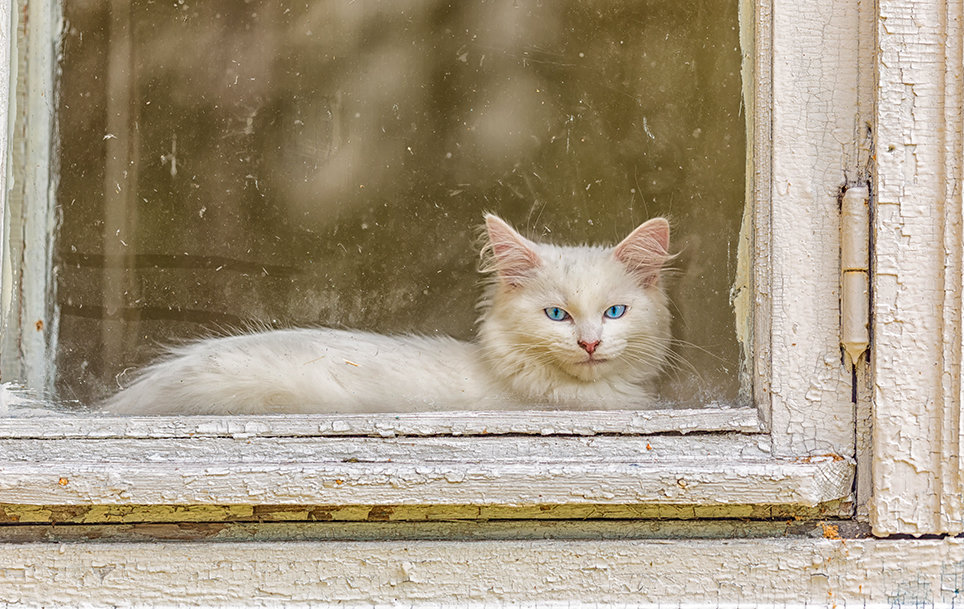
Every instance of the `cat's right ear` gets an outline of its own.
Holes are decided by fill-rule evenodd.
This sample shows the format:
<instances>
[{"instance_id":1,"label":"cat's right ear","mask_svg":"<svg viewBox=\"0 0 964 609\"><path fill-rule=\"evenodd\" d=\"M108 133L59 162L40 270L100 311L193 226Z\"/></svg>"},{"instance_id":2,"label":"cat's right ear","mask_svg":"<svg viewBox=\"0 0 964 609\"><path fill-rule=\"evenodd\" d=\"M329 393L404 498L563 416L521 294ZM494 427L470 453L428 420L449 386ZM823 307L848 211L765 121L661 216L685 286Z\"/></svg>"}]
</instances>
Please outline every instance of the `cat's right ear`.
<instances>
[{"instance_id":1,"label":"cat's right ear","mask_svg":"<svg viewBox=\"0 0 964 609\"><path fill-rule=\"evenodd\" d=\"M636 228L633 232L614 248L613 256L625 265L638 280L643 287L649 287L658 283L663 266L672 257L669 253L670 225L664 218L653 218Z\"/></svg>"},{"instance_id":2,"label":"cat's right ear","mask_svg":"<svg viewBox=\"0 0 964 609\"><path fill-rule=\"evenodd\" d=\"M506 285L517 286L537 268L542 264L537 252L535 244L522 236L503 220L492 214L486 214L485 219L487 243L483 251L483 257L487 258L481 269L485 272L494 272Z\"/></svg>"}]
</instances>

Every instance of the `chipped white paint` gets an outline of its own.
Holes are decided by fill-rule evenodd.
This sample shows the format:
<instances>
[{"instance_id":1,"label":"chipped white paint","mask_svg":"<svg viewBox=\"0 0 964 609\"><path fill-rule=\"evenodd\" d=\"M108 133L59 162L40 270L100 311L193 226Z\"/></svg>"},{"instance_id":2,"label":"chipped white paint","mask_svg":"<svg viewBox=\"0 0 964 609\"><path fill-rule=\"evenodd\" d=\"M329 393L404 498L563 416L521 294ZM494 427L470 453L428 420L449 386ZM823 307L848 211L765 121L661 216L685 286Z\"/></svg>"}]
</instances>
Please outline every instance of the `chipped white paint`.
<instances>
[{"instance_id":1,"label":"chipped white paint","mask_svg":"<svg viewBox=\"0 0 964 609\"><path fill-rule=\"evenodd\" d=\"M874 293L874 456L872 522L876 533L962 533L961 404L962 186L964 159L962 148L962 40L964 29L961 0L880 0L877 27L879 43L879 71L877 115L877 142Z\"/></svg>"},{"instance_id":2,"label":"chipped white paint","mask_svg":"<svg viewBox=\"0 0 964 609\"><path fill-rule=\"evenodd\" d=\"M812 506L849 496L853 480L853 463L833 456L798 459L781 459L724 455L680 457L641 456L635 460L611 460L600 448L590 451L591 458L566 456L566 442L549 447L546 455L530 454L498 460L487 457L458 461L458 449L440 459L433 458L434 449L444 448L445 441L410 441L401 447L409 456L401 462L387 459L362 461L343 455L364 454L362 445L316 454L284 461L257 451L266 461L239 461L231 445L213 446L206 459L178 461L159 452L152 455L140 447L127 456L114 453L106 460L86 451L83 460L5 462L0 465L0 503L34 505L244 505L255 503L282 505L448 505L515 506L585 504L761 505L770 504ZM503 443L499 441L471 452L497 451ZM144 461L155 455L157 462Z\"/></svg>"},{"instance_id":3,"label":"chipped white paint","mask_svg":"<svg viewBox=\"0 0 964 609\"><path fill-rule=\"evenodd\" d=\"M505 507L618 505L719 506L782 504L811 505L850 494L855 440L867 447L850 402L850 375L837 346L839 256L837 196L842 186L867 179L865 126L868 91L876 91L876 134L873 368L859 367L858 380L873 372L873 522L876 533L954 533L962 531L961 437L962 109L962 6L960 0L879 0L879 14L865 3L825 0L803 3L778 0L755 5L756 47L752 134L755 385L760 414L753 409L628 413L506 413L230 418L115 418L51 416L0 420L0 504L80 506L271 504L404 505ZM964 542L792 539L759 540L570 541L168 542L138 543L0 544L0 601L30 606L149 605L188 599L201 604L455 604L693 604L959 605L964 584ZM19 287L10 237L10 181L4 181L3 316L5 357L15 356L32 328L11 317ZM874 23L879 44L879 82L867 87ZM34 180L32 198L45 218L50 183ZM869 459L861 460L860 492L866 495ZM49 124L29 145L49 146ZM0 17L16 18L9 0L0 0ZM31 70L44 70L44 49ZM679 429L691 435L655 435ZM43 105L26 108L45 117Z\"/></svg>"},{"instance_id":4,"label":"chipped white paint","mask_svg":"<svg viewBox=\"0 0 964 609\"><path fill-rule=\"evenodd\" d=\"M33 408L11 409L12 416L0 419L0 438L153 438L215 436L301 437L308 436L365 436L388 437L402 436L514 434L540 435L559 434L571 435L680 433L734 431L753 433L762 431L755 408L637 411L588 411L452 412L373 414L249 416L239 417L202 416L98 417L86 418Z\"/></svg>"},{"instance_id":5,"label":"chipped white paint","mask_svg":"<svg viewBox=\"0 0 964 609\"><path fill-rule=\"evenodd\" d=\"M12 20L5 22L6 34L2 41L10 70L5 82L3 105L10 114L4 123L12 136L8 145L3 147L4 161L3 215L2 254L4 275L0 292L0 368L4 380L19 379L35 390L50 391L53 382L54 356L51 346L56 343L57 321L53 296L54 282L52 233L55 225L55 195L57 179L52 156L55 144L55 78L61 21L58 1L3 2L0 14Z\"/></svg>"},{"instance_id":6,"label":"chipped white paint","mask_svg":"<svg viewBox=\"0 0 964 609\"><path fill-rule=\"evenodd\" d=\"M623 413L509 413L450 416L442 413L409 416L268 418L124 419L49 417L41 419L8 418L0 422L0 434L7 437L70 438L178 437L185 434L293 436L332 435L366 435L375 436L508 433L545 434L653 433L663 431L761 431L761 421L772 420L772 454L787 458L826 453L853 456L853 424L848 375L839 360L837 341L837 292L835 274L822 272L837 267L836 193L846 158L832 142L844 124L852 131L854 93L840 84L852 76L856 47L848 29L854 13L825 0L804 8L776 3L772 15L778 27L771 32L770 14L761 3L756 36L762 50L772 37L774 43L772 79L766 60L757 62L763 73L754 81L756 117L753 140L756 203L755 288L763 296L755 316L757 329L772 326L772 332L755 336L760 350L769 360L758 368L773 377L756 379L773 399L760 401L761 418L748 409ZM814 71L809 57L828 48L839 49ZM686 463L685 453L666 456L673 463ZM797 90L802 79L811 84L806 91ZM814 133L823 133L828 127L832 130L814 142ZM801 232L800 219L812 226Z\"/></svg>"},{"instance_id":7,"label":"chipped white paint","mask_svg":"<svg viewBox=\"0 0 964 609\"><path fill-rule=\"evenodd\" d=\"M180 542L56 544L0 544L0 601L23 607L160 606L182 603L208 607L245 606L323 607L340 603L349 606L465 607L496 606L543 607L656 606L905 607L954 607L964 601L964 544L960 540L916 541L797 539L759 540L666 540L602 541L598 540L322 542Z\"/></svg>"},{"instance_id":8,"label":"chipped white paint","mask_svg":"<svg viewBox=\"0 0 964 609\"><path fill-rule=\"evenodd\" d=\"M853 478L853 462L839 456L774 459L767 435L746 433L631 436L594 436L590 434L621 429L612 425L623 419L623 430L659 432L667 430L715 428L759 431L754 410L676 411L637 413L508 413L449 416L442 414L229 418L215 417L119 417L91 419L100 426L77 426L73 417L6 418L0 442L0 503L27 505L208 504L442 505L517 506L547 504L799 505L811 506L850 497ZM583 437L540 437L546 429L587 435ZM435 438L443 424L452 436Z\"/></svg>"},{"instance_id":9,"label":"chipped white paint","mask_svg":"<svg viewBox=\"0 0 964 609\"><path fill-rule=\"evenodd\" d=\"M11 83L15 78L15 70L4 69L4 66L11 66L10 57L11 46L10 42L13 23L13 17L10 13L11 7L7 1L0 3L0 212L6 207L4 204L10 183L8 172L10 168L9 159L11 155L10 145L13 139L7 136L13 132L13 126L10 122L12 116L9 91ZM3 322L2 317L8 309L11 287L7 285L13 280L9 266L11 262L8 256L0 254L0 328ZM3 213L0 213L0 247L1 249L7 224Z\"/></svg>"},{"instance_id":10,"label":"chipped white paint","mask_svg":"<svg viewBox=\"0 0 964 609\"><path fill-rule=\"evenodd\" d=\"M770 357L773 443L775 453L788 455L819 451L854 454L854 426L850 370L842 361L839 340L839 231L838 192L856 171L858 106L860 43L860 14L855 3L827 0L802 3L790 0L775 0L772 4L772 97L766 101L772 112L770 190L770 254L769 313L772 339Z\"/></svg>"},{"instance_id":11,"label":"chipped white paint","mask_svg":"<svg viewBox=\"0 0 964 609\"><path fill-rule=\"evenodd\" d=\"M225 504L436 505L518 506L548 504L755 505L813 506L849 497L853 480L853 464L838 456L778 460L769 455L767 437L735 434L632 437L409 437L405 438L307 437L207 437L151 439L0 439L0 503L26 505L119 505Z\"/></svg>"},{"instance_id":12,"label":"chipped white paint","mask_svg":"<svg viewBox=\"0 0 964 609\"><path fill-rule=\"evenodd\" d=\"M508 463L529 460L542 463L587 462L635 463L645 467L671 458L679 462L742 458L748 462L760 462L772 458L765 448L765 436L751 436L740 434L694 434L689 436L581 437L422 437L389 439L356 437L289 437L280 442L273 437L210 437L102 440L0 439L0 464L17 463L127 463L135 460L154 463L306 463L310 462L359 463L454 463L477 462Z\"/></svg>"},{"instance_id":13,"label":"chipped white paint","mask_svg":"<svg viewBox=\"0 0 964 609\"><path fill-rule=\"evenodd\" d=\"M473 502L533 502L535 497L565 502L599 501L678 502L713 505L778 502L808 505L849 495L854 439L849 377L839 352L836 278L838 242L836 195L857 146L840 146L841 133L854 131L857 45L851 31L857 12L832 0L823 0L800 7L789 2L757 3L756 12L757 75L753 82L753 208L754 316L758 409L592 413L506 413L220 418L112 418L47 415L41 418L6 417L0 423L0 437L59 440L46 449L25 450L23 454L50 454L52 446L66 454L90 456L59 464L58 478L70 481L50 488L43 474L48 462L0 464L0 487L8 503L61 502L232 503L245 501L353 502L451 503L463 495ZM588 447L581 463L538 458L542 446L533 438L515 451L529 455L508 463L492 457L509 444L499 445L473 463L441 466L433 461L435 445L428 442L405 444L409 459L341 465L299 461L297 466L267 460L259 465L209 457L197 444L170 442L171 451L157 450L156 443L129 440L197 436L274 439L257 443L263 455L286 453L287 438L329 436L549 435L646 434L673 432L735 431L759 434L748 442L761 445L747 452L747 439L722 438L718 457L693 458L687 441L666 442L660 460L650 464L642 453L636 463L619 462L618 456L639 449L636 437L614 438L611 446ZM103 461L83 441L71 446L70 439L101 439L100 455L130 454L128 461ZM336 494L322 483L344 469L343 486ZM469 481L459 487L442 481L462 476ZM209 443L230 452L238 445ZM807 459L822 454L837 455L832 459ZM386 444L382 454L402 446ZM195 450L190 458L176 450ZM754 461L755 450L768 455ZM419 478L420 465L430 473Z\"/></svg>"},{"instance_id":14,"label":"chipped white paint","mask_svg":"<svg viewBox=\"0 0 964 609\"><path fill-rule=\"evenodd\" d=\"M741 73L747 126L746 197L738 242L736 276L731 291L731 300L734 311L736 336L741 347L744 363L741 372L741 386L752 387L752 397L759 410L761 419L766 428L770 428L769 366L770 338L769 305L769 244L770 138L770 32L771 18L768 3L754 0L741 0L739 17L742 58Z\"/></svg>"}]
</instances>

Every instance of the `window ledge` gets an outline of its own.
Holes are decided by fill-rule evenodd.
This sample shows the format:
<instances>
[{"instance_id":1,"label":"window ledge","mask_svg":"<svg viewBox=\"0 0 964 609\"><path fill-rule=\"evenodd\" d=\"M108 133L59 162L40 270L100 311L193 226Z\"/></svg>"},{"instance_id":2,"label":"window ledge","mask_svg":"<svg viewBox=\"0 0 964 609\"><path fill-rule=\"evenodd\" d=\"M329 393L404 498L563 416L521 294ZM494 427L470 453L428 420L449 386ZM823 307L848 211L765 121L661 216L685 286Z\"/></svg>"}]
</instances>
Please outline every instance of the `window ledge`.
<instances>
[{"instance_id":1,"label":"window ledge","mask_svg":"<svg viewBox=\"0 0 964 609\"><path fill-rule=\"evenodd\" d=\"M209 606L381 607L400 606L434 609L441 607L735 607L754 606L799 607L865 606L955 607L960 605L964 558L964 540L903 540L790 538L753 540L575 540L419 541L246 542L34 543L0 544L5 566L0 571L0 602L33 607L70 606L165 606L178 602Z\"/></svg>"},{"instance_id":2,"label":"window ledge","mask_svg":"<svg viewBox=\"0 0 964 609\"><path fill-rule=\"evenodd\" d=\"M5 440L0 443L0 503L27 505L253 505L429 505L524 506L589 504L718 505L752 505L771 504L811 506L850 496L855 468L851 460L833 455L787 459L770 457L751 436L736 434L694 434L685 436L620 437L358 438L200 438L175 441L106 439L96 440Z\"/></svg>"},{"instance_id":3,"label":"window ledge","mask_svg":"<svg viewBox=\"0 0 964 609\"><path fill-rule=\"evenodd\" d=\"M6 413L0 410L0 438L162 438L208 436L250 437L373 436L380 437L445 435L548 434L567 434L572 435L677 433L730 431L748 433L765 432L756 408L726 408L709 405L699 409L619 411L536 411L387 413L379 414L318 414L239 416L148 416L139 417L64 415L61 411L35 407L10 407Z\"/></svg>"}]
</instances>

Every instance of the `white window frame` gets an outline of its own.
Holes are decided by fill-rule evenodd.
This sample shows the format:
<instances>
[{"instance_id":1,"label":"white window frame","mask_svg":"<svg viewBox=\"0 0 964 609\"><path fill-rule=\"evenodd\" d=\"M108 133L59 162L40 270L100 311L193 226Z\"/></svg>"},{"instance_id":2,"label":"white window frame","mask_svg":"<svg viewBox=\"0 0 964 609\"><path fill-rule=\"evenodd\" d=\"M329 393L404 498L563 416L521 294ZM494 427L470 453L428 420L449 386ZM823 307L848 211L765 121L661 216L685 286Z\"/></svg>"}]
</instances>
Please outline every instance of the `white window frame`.
<instances>
[{"instance_id":1,"label":"white window frame","mask_svg":"<svg viewBox=\"0 0 964 609\"><path fill-rule=\"evenodd\" d=\"M964 489L962 455L962 278L964 253L962 219L962 185L964 181L964 9L960 1L880 0L877 17L876 147L873 293L874 374L872 392L872 439L866 461L872 465L871 521L876 534L960 534L964 529Z\"/></svg>"},{"instance_id":2,"label":"white window frame","mask_svg":"<svg viewBox=\"0 0 964 609\"><path fill-rule=\"evenodd\" d=\"M623 506L675 509L719 508L722 515L737 514L739 505L794 509L811 516L851 516L858 434L851 374L841 355L838 334L839 221L838 196L844 186L868 180L869 142L862 136L872 113L872 76L857 68L874 39L865 14L826 0L791 7L762 0L744 10L744 26L754 28L755 51L747 54L751 154L749 195L754 204L744 223L753 230L741 253L746 280L737 306L745 328L751 327L756 355L752 369L756 408L636 412L431 413L426 414L107 418L59 417L0 419L0 503L11 506L230 505L426 506L501 507L527 514L536 506L589 506L604 515ZM53 85L59 17L56 1L4 3L12 48L4 185L3 314L4 380L12 368L33 387L49 387L55 323L34 323L53 319L50 236L54 224ZM859 385L869 377L863 361L857 376ZM856 390L866 407L867 391L862 384Z\"/></svg>"},{"instance_id":3,"label":"white window frame","mask_svg":"<svg viewBox=\"0 0 964 609\"><path fill-rule=\"evenodd\" d=\"M831 351L814 347L791 351L797 333L779 324L805 319L812 298L817 319L802 324L808 337L823 323L828 279L802 303L784 298L799 293L765 283L758 297L762 307L788 307L794 315L774 324L781 340L754 373L780 379L759 388L780 397L770 426L790 439L774 449L776 435L741 435L748 451L756 438L766 459L824 445L826 436L840 440L848 424L857 461L857 515L871 518L875 535L961 533L961 385L962 243L964 4L959 0L797 1L773 0L773 32L758 39L763 51L772 40L775 94L754 99L772 105L774 154L798 152L807 162L792 168L794 157L753 171L764 194L772 185L777 206L808 200L795 220L791 209L773 214L774 239L793 251L773 255L779 265L793 252L827 263L825 249L794 248L791 228L830 222L825 191L835 181L813 177L853 170L848 180L870 179L873 193L873 340L870 364L859 367L855 424L834 422L835 435L823 436L808 421L836 412L822 404L832 383L814 383L809 399L793 398L803 376L822 380L820 359L787 360ZM964 589L963 539L861 539L834 523L819 523L803 535L746 540L750 523L667 524L673 531L656 540L638 534L655 523L622 520L602 523L405 523L338 525L288 529L237 527L65 527L14 527L0 543L0 601L25 606L80 606L92 602L122 606L191 602L213 606L283 603L323 607L338 602L370 605L661 606L959 606ZM254 441L271 421L163 420L137 422L129 436L158 438L155 447L176 453L171 438L194 450L185 436L191 425L233 451L232 432ZM0 492L8 498L17 481L9 469L16 449L33 443L19 433L44 433L42 425L3 432L6 451L0 462ZM80 442L57 430L32 446L49 444L50 451L124 447L113 440ZM672 436L701 463L733 438L724 432L713 449L704 435ZM616 449L618 461L644 449L642 436ZM591 425L573 436L585 442L621 440L591 435ZM402 439L372 445L383 451L407 451ZM91 437L116 437L115 422L105 422ZM19 473L51 477L60 463ZM817 244L805 229L800 237L809 244L834 247L830 234ZM758 121L754 146L765 145L769 137ZM800 133L824 125L819 144ZM105 453L101 461L130 461L124 454ZM218 544L195 539L205 534L226 539ZM809 275L810 264L800 260L793 268ZM465 450L485 450L466 436ZM856 72L856 93L848 86Z\"/></svg>"}]
</instances>

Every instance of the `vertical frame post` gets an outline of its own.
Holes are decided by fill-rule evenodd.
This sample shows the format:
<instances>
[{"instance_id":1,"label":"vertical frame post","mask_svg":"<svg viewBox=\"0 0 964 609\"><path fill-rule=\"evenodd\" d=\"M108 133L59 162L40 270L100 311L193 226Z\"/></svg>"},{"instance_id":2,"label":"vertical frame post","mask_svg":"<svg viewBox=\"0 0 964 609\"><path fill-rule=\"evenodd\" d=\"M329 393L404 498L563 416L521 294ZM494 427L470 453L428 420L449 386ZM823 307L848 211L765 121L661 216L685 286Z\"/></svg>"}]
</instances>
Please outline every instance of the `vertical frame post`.
<instances>
[{"instance_id":1,"label":"vertical frame post","mask_svg":"<svg viewBox=\"0 0 964 609\"><path fill-rule=\"evenodd\" d=\"M5 0L7 36L3 40L4 52L8 54L8 61L3 62L7 115L4 152L2 275L0 300L0 380L19 382L38 392L49 393L53 388L57 320L54 293L53 238L56 221L56 133L55 128L56 98L55 78L61 28L60 8L57 0Z\"/></svg>"}]
</instances>

